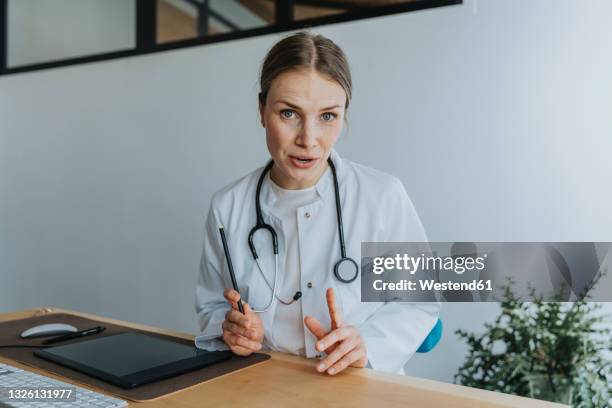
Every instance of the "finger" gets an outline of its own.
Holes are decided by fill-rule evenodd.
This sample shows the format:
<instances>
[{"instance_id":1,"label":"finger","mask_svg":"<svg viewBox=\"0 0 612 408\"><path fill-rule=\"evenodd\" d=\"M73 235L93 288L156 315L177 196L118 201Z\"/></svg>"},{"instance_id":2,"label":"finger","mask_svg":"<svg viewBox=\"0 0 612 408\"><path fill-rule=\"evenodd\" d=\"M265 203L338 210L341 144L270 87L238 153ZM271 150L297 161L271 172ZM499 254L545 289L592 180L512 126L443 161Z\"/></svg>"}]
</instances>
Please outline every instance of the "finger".
<instances>
[{"instance_id":1,"label":"finger","mask_svg":"<svg viewBox=\"0 0 612 408\"><path fill-rule=\"evenodd\" d=\"M334 375L342 371L349 366L365 357L365 351L359 348L355 348L328 369L327 372L330 375Z\"/></svg>"},{"instance_id":2,"label":"finger","mask_svg":"<svg viewBox=\"0 0 612 408\"><path fill-rule=\"evenodd\" d=\"M244 351L248 352L248 350L235 344L235 335L234 335L230 332L225 331L222 336L223 340L229 348L230 347L233 351L237 352L233 349L239 349L238 351L242 352Z\"/></svg>"},{"instance_id":3,"label":"finger","mask_svg":"<svg viewBox=\"0 0 612 408\"><path fill-rule=\"evenodd\" d=\"M319 340L326 336L327 335L327 331L317 319L311 316L308 316L304 318L304 322L306 326L313 334Z\"/></svg>"},{"instance_id":4,"label":"finger","mask_svg":"<svg viewBox=\"0 0 612 408\"><path fill-rule=\"evenodd\" d=\"M338 342L344 340L349 337L354 333L354 329L350 327L343 327L332 331L323 338L319 340L316 344L316 349L319 351L323 351Z\"/></svg>"},{"instance_id":5,"label":"finger","mask_svg":"<svg viewBox=\"0 0 612 408\"><path fill-rule=\"evenodd\" d=\"M349 338L339 344L324 360L317 364L317 371L322 372L326 370L332 366L350 352L355 349L358 343L356 338Z\"/></svg>"},{"instance_id":6,"label":"finger","mask_svg":"<svg viewBox=\"0 0 612 408\"><path fill-rule=\"evenodd\" d=\"M236 355L245 357L250 355L253 354L253 351L242 347L236 346L231 346L230 349Z\"/></svg>"},{"instance_id":7,"label":"finger","mask_svg":"<svg viewBox=\"0 0 612 408\"><path fill-rule=\"evenodd\" d=\"M232 322L226 320L222 324L223 330L246 337L252 340L257 340L257 335L255 330L245 328Z\"/></svg>"},{"instance_id":8,"label":"finger","mask_svg":"<svg viewBox=\"0 0 612 408\"><path fill-rule=\"evenodd\" d=\"M224 332L223 338L225 342L232 350L238 354L243 355L248 354L252 352L253 351L248 348L243 346L238 345L237 343L239 336L231 333L232 332Z\"/></svg>"},{"instance_id":9,"label":"finger","mask_svg":"<svg viewBox=\"0 0 612 408\"><path fill-rule=\"evenodd\" d=\"M258 336L260 342L264 334L263 323L257 311L253 310L247 302L245 302L244 305L245 314L249 320L251 329L250 334L247 336L255 340L258 340Z\"/></svg>"},{"instance_id":10,"label":"finger","mask_svg":"<svg viewBox=\"0 0 612 408\"><path fill-rule=\"evenodd\" d=\"M228 311L226 315L226 320L237 324L242 326L247 329L250 329L252 325L250 319L245 315L238 311L238 310L233 309L229 311Z\"/></svg>"},{"instance_id":11,"label":"finger","mask_svg":"<svg viewBox=\"0 0 612 408\"><path fill-rule=\"evenodd\" d=\"M332 330L342 327L342 317L340 311L336 305L334 292L332 288L328 288L326 292L327 303L330 317L331 321Z\"/></svg>"},{"instance_id":12,"label":"finger","mask_svg":"<svg viewBox=\"0 0 612 408\"><path fill-rule=\"evenodd\" d=\"M259 342L252 340L242 336L237 336L236 340L236 344L242 347L248 348L249 349L253 351L257 351L261 350L262 346Z\"/></svg>"},{"instance_id":13,"label":"finger","mask_svg":"<svg viewBox=\"0 0 612 408\"><path fill-rule=\"evenodd\" d=\"M232 332L231 333L240 335L255 340L256 338L255 334L253 330L246 329L245 327L238 325L230 321L225 320L222 324L222 328L227 331Z\"/></svg>"},{"instance_id":14,"label":"finger","mask_svg":"<svg viewBox=\"0 0 612 408\"><path fill-rule=\"evenodd\" d=\"M231 333L228 333L228 338L231 343L236 346L240 347L245 348L251 351L259 351L262 347L261 343L254 341L242 336Z\"/></svg>"},{"instance_id":15,"label":"finger","mask_svg":"<svg viewBox=\"0 0 612 408\"><path fill-rule=\"evenodd\" d=\"M232 289L226 289L223 294L225 299L230 303L235 302L233 303L238 302L239 298L240 300L240 295L236 290Z\"/></svg>"},{"instance_id":16,"label":"finger","mask_svg":"<svg viewBox=\"0 0 612 408\"><path fill-rule=\"evenodd\" d=\"M241 356L246 356L251 355L253 351L247 348L239 346L235 344L235 340L229 332L225 332L228 333L223 335L223 338L225 342L231 350L234 353Z\"/></svg>"},{"instance_id":17,"label":"finger","mask_svg":"<svg viewBox=\"0 0 612 408\"><path fill-rule=\"evenodd\" d=\"M226 289L224 292L224 296L233 309L239 310L238 302L241 298L241 296L236 290L232 289Z\"/></svg>"}]
</instances>

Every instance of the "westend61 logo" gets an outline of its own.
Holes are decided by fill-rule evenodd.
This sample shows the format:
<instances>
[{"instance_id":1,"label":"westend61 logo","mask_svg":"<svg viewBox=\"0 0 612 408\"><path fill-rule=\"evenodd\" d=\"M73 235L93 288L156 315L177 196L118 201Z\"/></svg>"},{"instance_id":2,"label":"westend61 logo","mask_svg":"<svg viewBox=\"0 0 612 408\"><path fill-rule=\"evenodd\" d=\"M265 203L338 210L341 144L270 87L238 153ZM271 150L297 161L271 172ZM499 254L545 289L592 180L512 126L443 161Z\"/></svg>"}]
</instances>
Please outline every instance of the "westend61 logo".
<instances>
[{"instance_id":1,"label":"westend61 logo","mask_svg":"<svg viewBox=\"0 0 612 408\"><path fill-rule=\"evenodd\" d=\"M372 272L378 275L391 270L402 271L407 271L412 275L419 271L428 271L435 272L442 271L447 272L451 271L459 275L463 274L467 271L470 272L475 271L479 272L486 268L485 262L487 254L480 256L427 256L423 253L416 257L405 254L397 254L393 257L373 257Z\"/></svg>"}]
</instances>

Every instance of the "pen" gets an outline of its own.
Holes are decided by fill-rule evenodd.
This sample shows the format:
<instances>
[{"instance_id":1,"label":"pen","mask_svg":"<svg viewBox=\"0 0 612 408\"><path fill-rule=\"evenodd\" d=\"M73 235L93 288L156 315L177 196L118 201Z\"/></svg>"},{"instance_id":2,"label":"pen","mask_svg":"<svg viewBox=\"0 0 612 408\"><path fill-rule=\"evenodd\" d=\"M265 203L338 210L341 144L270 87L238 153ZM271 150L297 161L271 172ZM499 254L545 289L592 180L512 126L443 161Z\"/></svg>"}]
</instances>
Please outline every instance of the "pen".
<instances>
[{"instance_id":1,"label":"pen","mask_svg":"<svg viewBox=\"0 0 612 408\"><path fill-rule=\"evenodd\" d=\"M86 329L78 332L66 334L51 338L44 341L41 343L46 345L55 343L67 340L86 336L99 333L105 330L105 327L97 326L92 328Z\"/></svg>"},{"instance_id":2,"label":"pen","mask_svg":"<svg viewBox=\"0 0 612 408\"><path fill-rule=\"evenodd\" d=\"M232 282L233 288L236 292L240 293L238 287L235 276L231 259L230 254L225 235L223 225L219 225L219 230L228 266L231 280ZM239 311L243 314L245 314L243 305L241 299L238 299L238 305Z\"/></svg>"}]
</instances>

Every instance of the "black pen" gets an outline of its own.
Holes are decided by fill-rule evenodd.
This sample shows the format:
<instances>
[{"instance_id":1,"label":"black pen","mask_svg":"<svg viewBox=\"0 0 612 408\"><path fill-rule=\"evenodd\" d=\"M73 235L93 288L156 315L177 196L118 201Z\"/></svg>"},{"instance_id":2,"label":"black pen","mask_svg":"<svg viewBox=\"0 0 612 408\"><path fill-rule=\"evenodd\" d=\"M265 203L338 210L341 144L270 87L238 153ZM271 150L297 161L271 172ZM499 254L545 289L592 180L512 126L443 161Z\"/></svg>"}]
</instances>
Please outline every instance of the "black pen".
<instances>
[{"instance_id":1,"label":"black pen","mask_svg":"<svg viewBox=\"0 0 612 408\"><path fill-rule=\"evenodd\" d=\"M219 225L219 230L226 258L233 287L234 290L239 293L239 291L234 272L229 250L226 239L223 225ZM241 299L237 301L239 311L243 314L245 314L243 305Z\"/></svg>"},{"instance_id":2,"label":"black pen","mask_svg":"<svg viewBox=\"0 0 612 408\"><path fill-rule=\"evenodd\" d=\"M85 336L99 333L105 330L105 327L97 326L92 328L86 329L78 332L66 334L51 338L44 341L41 343L46 345L67 340L81 337Z\"/></svg>"}]
</instances>

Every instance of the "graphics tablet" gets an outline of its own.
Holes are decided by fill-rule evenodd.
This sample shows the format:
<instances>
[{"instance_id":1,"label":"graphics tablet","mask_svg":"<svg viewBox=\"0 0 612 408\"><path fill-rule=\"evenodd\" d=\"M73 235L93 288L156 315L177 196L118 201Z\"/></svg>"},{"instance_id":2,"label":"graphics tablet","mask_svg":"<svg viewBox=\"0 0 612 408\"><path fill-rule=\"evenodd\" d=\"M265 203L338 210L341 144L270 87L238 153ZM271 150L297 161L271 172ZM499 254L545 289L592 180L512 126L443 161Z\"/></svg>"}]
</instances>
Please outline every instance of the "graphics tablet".
<instances>
[{"instance_id":1,"label":"graphics tablet","mask_svg":"<svg viewBox=\"0 0 612 408\"><path fill-rule=\"evenodd\" d=\"M127 332L118 334L35 351L34 355L68 367L123 388L131 388L177 375L230 359L232 355L230 351L221 351L211 352L198 349L196 347L140 333Z\"/></svg>"}]
</instances>

